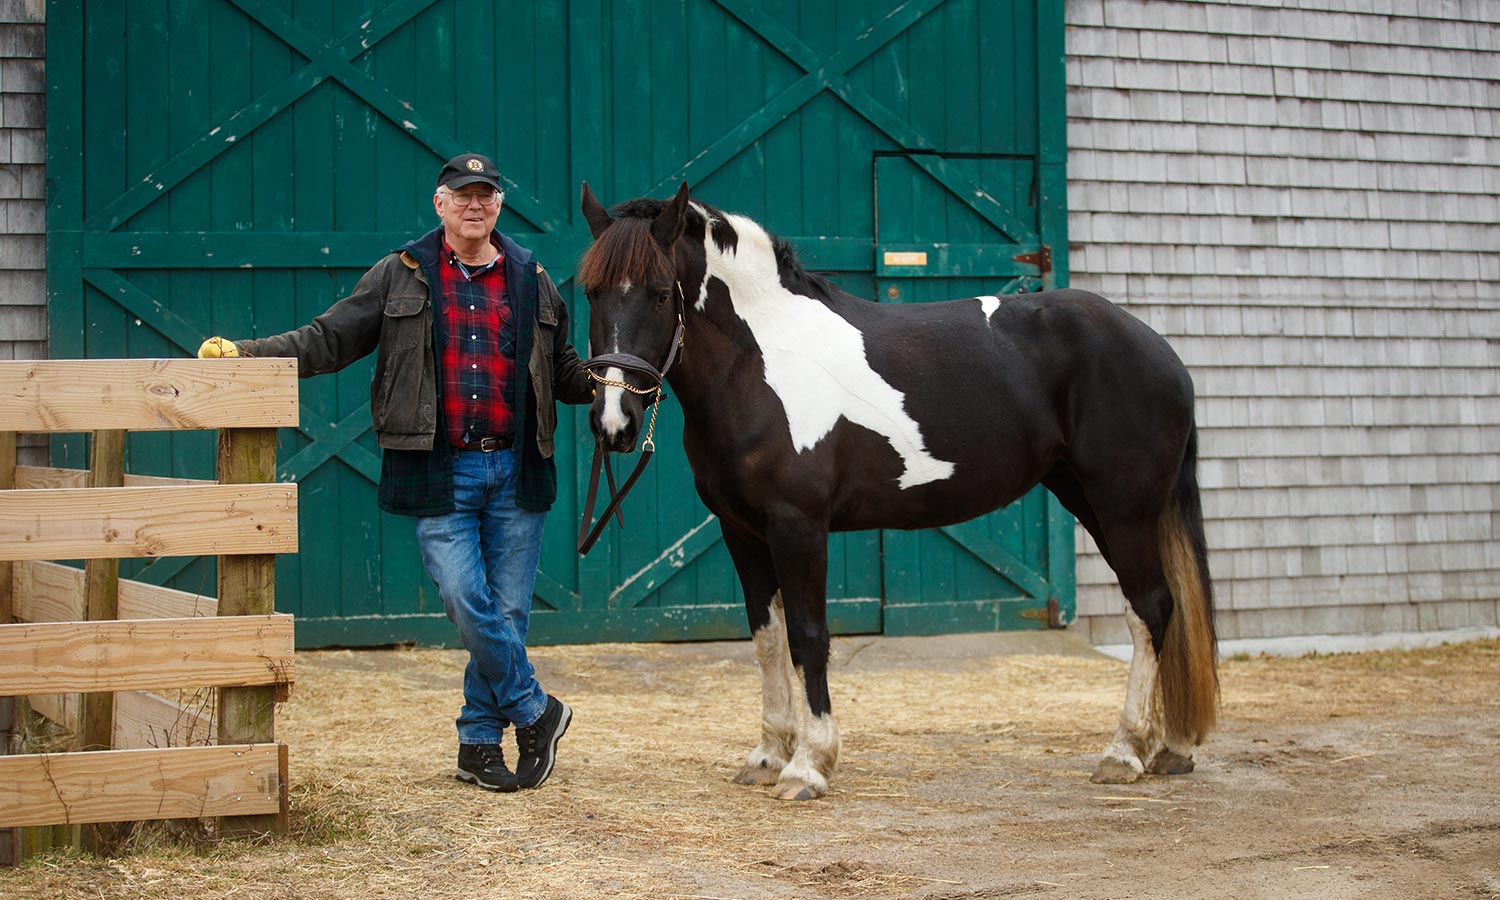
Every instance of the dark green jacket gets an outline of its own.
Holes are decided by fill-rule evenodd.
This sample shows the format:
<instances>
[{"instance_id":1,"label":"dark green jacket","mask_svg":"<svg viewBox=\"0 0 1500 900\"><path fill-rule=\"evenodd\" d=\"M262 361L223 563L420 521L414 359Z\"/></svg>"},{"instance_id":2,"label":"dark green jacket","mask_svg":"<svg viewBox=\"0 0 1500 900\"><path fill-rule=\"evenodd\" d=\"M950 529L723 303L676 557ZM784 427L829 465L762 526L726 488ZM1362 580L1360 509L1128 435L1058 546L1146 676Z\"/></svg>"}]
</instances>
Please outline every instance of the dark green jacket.
<instances>
[{"instance_id":1,"label":"dark green jacket","mask_svg":"<svg viewBox=\"0 0 1500 900\"><path fill-rule=\"evenodd\" d=\"M353 292L303 327L271 337L234 341L245 356L297 358L301 378L338 371L379 348L371 389L371 418L383 455L379 497L381 508L397 514L425 516L453 511L452 452L445 438L436 364L439 334L431 285L441 284L436 272L443 239L440 227L383 258L360 279ZM531 510L548 510L558 493L554 460L555 400L582 404L592 399L591 385L568 338L568 309L550 278L527 251L496 230L495 237L504 252L507 290L517 324L516 360L529 359L529 378L515 378L512 399L520 439L518 505Z\"/></svg>"}]
</instances>

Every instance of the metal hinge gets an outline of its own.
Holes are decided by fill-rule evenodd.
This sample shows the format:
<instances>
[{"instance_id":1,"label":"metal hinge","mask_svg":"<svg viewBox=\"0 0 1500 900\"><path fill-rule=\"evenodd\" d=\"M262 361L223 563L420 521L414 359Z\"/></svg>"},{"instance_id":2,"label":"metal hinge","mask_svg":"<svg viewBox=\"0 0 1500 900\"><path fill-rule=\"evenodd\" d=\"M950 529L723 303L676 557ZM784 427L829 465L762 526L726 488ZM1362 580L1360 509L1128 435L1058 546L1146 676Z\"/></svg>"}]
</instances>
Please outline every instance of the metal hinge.
<instances>
[{"instance_id":1,"label":"metal hinge","mask_svg":"<svg viewBox=\"0 0 1500 900\"><path fill-rule=\"evenodd\" d=\"M1061 618L1060 608L1057 598L1049 596L1045 609L1041 608L1024 610L1019 614L1021 617L1046 622L1048 627L1055 629L1064 627Z\"/></svg>"},{"instance_id":2,"label":"metal hinge","mask_svg":"<svg viewBox=\"0 0 1500 900\"><path fill-rule=\"evenodd\" d=\"M1013 256L1013 260L1020 263L1037 266L1042 281L1044 290L1051 290L1054 284L1053 277L1052 255L1049 245L1042 244L1037 251Z\"/></svg>"}]
</instances>

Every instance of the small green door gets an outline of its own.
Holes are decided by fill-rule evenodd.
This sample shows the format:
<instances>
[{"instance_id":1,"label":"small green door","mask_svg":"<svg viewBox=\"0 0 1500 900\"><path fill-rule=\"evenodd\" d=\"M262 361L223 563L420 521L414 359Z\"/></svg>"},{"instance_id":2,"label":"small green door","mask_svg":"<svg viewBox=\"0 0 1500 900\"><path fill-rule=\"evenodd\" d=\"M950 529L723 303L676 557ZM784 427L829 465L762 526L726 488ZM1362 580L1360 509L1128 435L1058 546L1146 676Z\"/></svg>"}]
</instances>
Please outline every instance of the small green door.
<instances>
[{"instance_id":1,"label":"small green door","mask_svg":"<svg viewBox=\"0 0 1500 900\"><path fill-rule=\"evenodd\" d=\"M876 265L878 297L883 302L913 303L1037 290L1054 285L1050 248L1043 243L1038 189L1040 165L1035 157L970 154L904 153L882 155L876 161ZM927 634L1057 625L1072 619L1072 520L1049 493L1039 487L1001 511L960 524L924 531L883 533L884 631L888 634Z\"/></svg>"}]
</instances>

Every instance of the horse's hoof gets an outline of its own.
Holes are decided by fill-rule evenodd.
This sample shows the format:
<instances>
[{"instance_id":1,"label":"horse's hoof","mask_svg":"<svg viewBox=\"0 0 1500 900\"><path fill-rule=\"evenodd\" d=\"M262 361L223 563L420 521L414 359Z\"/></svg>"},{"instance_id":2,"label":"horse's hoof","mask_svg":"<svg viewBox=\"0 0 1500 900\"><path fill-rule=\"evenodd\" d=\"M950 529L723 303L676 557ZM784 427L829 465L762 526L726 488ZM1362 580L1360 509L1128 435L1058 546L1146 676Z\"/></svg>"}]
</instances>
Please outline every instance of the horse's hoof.
<instances>
[{"instance_id":1,"label":"horse's hoof","mask_svg":"<svg viewBox=\"0 0 1500 900\"><path fill-rule=\"evenodd\" d=\"M1126 761L1110 757L1106 757L1101 760L1091 777L1091 782L1098 784L1128 784L1136 782L1140 777L1142 772L1138 765L1132 765Z\"/></svg>"},{"instance_id":2,"label":"horse's hoof","mask_svg":"<svg viewBox=\"0 0 1500 900\"><path fill-rule=\"evenodd\" d=\"M780 770L762 765L745 765L733 779L737 784L762 786L775 784L779 780Z\"/></svg>"},{"instance_id":3,"label":"horse's hoof","mask_svg":"<svg viewBox=\"0 0 1500 900\"><path fill-rule=\"evenodd\" d=\"M1152 760L1148 770L1151 774L1160 775L1178 775L1192 772L1196 766L1191 756L1186 756L1164 748Z\"/></svg>"},{"instance_id":4,"label":"horse's hoof","mask_svg":"<svg viewBox=\"0 0 1500 900\"><path fill-rule=\"evenodd\" d=\"M824 791L813 785L795 779L790 781L778 782L771 792L773 798L780 800L799 801L813 800L822 796Z\"/></svg>"}]
</instances>

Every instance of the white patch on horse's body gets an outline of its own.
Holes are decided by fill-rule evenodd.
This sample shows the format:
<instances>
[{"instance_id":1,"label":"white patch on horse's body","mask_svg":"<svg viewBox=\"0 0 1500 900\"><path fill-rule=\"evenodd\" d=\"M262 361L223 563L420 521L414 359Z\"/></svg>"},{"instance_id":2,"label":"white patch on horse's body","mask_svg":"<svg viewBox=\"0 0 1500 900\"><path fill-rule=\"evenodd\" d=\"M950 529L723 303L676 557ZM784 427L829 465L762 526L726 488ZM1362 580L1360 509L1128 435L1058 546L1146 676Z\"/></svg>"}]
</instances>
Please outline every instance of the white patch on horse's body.
<instances>
[{"instance_id":1,"label":"white patch on horse's body","mask_svg":"<svg viewBox=\"0 0 1500 900\"><path fill-rule=\"evenodd\" d=\"M905 464L898 484L904 489L951 477L954 463L937 459L928 452L918 424L905 410L905 397L873 370L866 356L863 335L852 324L815 299L794 294L781 285L770 237L755 222L733 214L725 216L738 233L737 249L722 253L708 232L704 234L708 276L720 278L728 288L734 311L749 327L762 352L766 381L782 401L795 450L812 450L844 417L885 437Z\"/></svg>"},{"instance_id":2,"label":"white patch on horse's body","mask_svg":"<svg viewBox=\"0 0 1500 900\"><path fill-rule=\"evenodd\" d=\"M623 412L622 405L623 389L615 386L605 386L605 403L600 419L600 426L607 434L614 435L622 431L628 425L628 419ZM609 367L604 374L604 379L612 381L624 381L624 372L619 367Z\"/></svg>"},{"instance_id":3,"label":"white patch on horse's body","mask_svg":"<svg viewBox=\"0 0 1500 900\"><path fill-rule=\"evenodd\" d=\"M1163 731L1158 693L1158 662L1148 627L1127 604L1126 621L1134 643L1126 697L1115 736L1103 755L1105 759L1113 759L1127 766L1138 774L1142 773L1161 743Z\"/></svg>"},{"instance_id":4,"label":"white patch on horse's body","mask_svg":"<svg viewBox=\"0 0 1500 900\"><path fill-rule=\"evenodd\" d=\"M708 208L695 201L690 201L689 206L697 212L704 220L705 241L712 241L712 230L718 219L709 213ZM700 311L704 309L708 296L709 279L706 275L701 281L698 296L694 304L694 308ZM679 290L682 288L679 281Z\"/></svg>"},{"instance_id":5,"label":"white patch on horse's body","mask_svg":"<svg viewBox=\"0 0 1500 900\"><path fill-rule=\"evenodd\" d=\"M997 296L989 295L977 297L980 304L987 323L998 309L1001 301Z\"/></svg>"}]
</instances>

